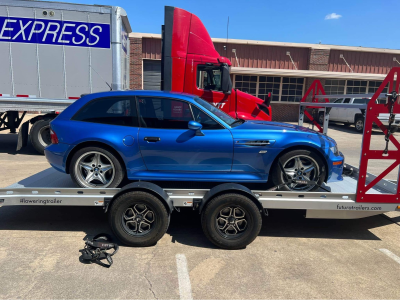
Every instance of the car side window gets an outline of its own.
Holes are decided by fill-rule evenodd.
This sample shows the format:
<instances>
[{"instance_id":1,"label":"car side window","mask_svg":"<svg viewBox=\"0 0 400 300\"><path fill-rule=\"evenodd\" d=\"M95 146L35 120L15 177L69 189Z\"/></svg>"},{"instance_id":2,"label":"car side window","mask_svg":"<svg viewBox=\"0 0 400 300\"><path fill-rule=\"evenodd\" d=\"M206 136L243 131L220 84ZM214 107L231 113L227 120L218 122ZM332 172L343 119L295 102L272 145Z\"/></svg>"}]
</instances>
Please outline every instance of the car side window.
<instances>
[{"instance_id":1,"label":"car side window","mask_svg":"<svg viewBox=\"0 0 400 300\"><path fill-rule=\"evenodd\" d=\"M85 122L106 124L113 125L137 127L138 123L136 104L134 97L107 97L105 98L95 99L89 102L72 117L72 120Z\"/></svg>"},{"instance_id":2,"label":"car side window","mask_svg":"<svg viewBox=\"0 0 400 300\"><path fill-rule=\"evenodd\" d=\"M140 126L147 128L170 129L188 129L188 122L193 120L189 105L187 102L179 100L167 98L145 97L138 96L137 100L139 111L139 116Z\"/></svg>"},{"instance_id":3,"label":"car side window","mask_svg":"<svg viewBox=\"0 0 400 300\"><path fill-rule=\"evenodd\" d=\"M347 98L342 102L345 103L350 103L351 98Z\"/></svg>"},{"instance_id":4,"label":"car side window","mask_svg":"<svg viewBox=\"0 0 400 300\"><path fill-rule=\"evenodd\" d=\"M338 99L333 102L335 103L342 103L343 101L343 99Z\"/></svg>"},{"instance_id":5,"label":"car side window","mask_svg":"<svg viewBox=\"0 0 400 300\"><path fill-rule=\"evenodd\" d=\"M202 125L202 129L208 130L219 129L224 129L224 127L210 117L202 111L195 106L193 105L191 105L192 111L194 116L194 120Z\"/></svg>"}]
</instances>

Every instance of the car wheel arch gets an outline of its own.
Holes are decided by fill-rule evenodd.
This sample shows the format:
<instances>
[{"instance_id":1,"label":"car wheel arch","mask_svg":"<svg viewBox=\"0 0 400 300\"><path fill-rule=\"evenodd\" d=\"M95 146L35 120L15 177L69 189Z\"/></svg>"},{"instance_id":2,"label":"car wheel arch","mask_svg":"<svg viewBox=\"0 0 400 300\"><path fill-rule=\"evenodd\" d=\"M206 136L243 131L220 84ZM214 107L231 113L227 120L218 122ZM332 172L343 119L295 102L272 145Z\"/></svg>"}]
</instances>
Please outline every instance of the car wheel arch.
<instances>
[{"instance_id":1,"label":"car wheel arch","mask_svg":"<svg viewBox=\"0 0 400 300\"><path fill-rule=\"evenodd\" d=\"M279 158L286 153L287 153L294 150L306 150L311 151L318 155L324 163L324 165L327 171L325 177L324 182L327 182L329 175L329 169L327 160L323 153L317 148L315 147L304 145L294 145L296 146L291 146L283 149L282 151L277 154L273 161L271 165L271 169L277 167L277 163Z\"/></svg>"},{"instance_id":2,"label":"car wheel arch","mask_svg":"<svg viewBox=\"0 0 400 300\"><path fill-rule=\"evenodd\" d=\"M70 163L73 156L76 152L83 148L88 147L94 147L99 146L97 147L102 147L114 154L116 158L120 161L121 165L124 167L126 173L126 166L125 162L119 152L114 149L113 147L106 143L98 141L86 141L76 145L76 146L72 148L67 157L65 164L65 169L67 174L71 173L70 172Z\"/></svg>"}]
</instances>

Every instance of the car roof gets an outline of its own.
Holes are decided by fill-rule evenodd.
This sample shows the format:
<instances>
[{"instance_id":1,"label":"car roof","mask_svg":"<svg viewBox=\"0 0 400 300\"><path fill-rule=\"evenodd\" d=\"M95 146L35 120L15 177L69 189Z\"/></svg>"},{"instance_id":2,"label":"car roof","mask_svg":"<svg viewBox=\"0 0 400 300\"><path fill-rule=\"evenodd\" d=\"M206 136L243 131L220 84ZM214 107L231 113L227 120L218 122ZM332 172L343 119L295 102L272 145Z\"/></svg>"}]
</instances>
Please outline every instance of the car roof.
<instances>
[{"instance_id":1,"label":"car roof","mask_svg":"<svg viewBox=\"0 0 400 300\"><path fill-rule=\"evenodd\" d=\"M184 100L192 100L197 96L185 93L173 92L160 91L152 90L120 90L116 91L107 91L81 95L87 97L88 95L92 99L103 97L116 96L125 96L123 95L132 96L144 96L163 97L167 97L176 98Z\"/></svg>"}]
</instances>

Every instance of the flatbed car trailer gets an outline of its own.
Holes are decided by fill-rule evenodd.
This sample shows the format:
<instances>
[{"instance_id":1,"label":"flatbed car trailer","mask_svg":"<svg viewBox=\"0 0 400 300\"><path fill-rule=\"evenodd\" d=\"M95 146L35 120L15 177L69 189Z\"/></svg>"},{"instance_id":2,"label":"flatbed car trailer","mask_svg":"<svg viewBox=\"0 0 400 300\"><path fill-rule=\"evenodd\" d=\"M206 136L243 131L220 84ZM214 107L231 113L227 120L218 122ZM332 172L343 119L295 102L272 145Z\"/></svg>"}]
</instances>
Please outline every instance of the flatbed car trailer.
<instances>
[{"instance_id":1,"label":"flatbed car trailer","mask_svg":"<svg viewBox=\"0 0 400 300\"><path fill-rule=\"evenodd\" d=\"M131 246L150 246L159 240L167 230L171 213L183 207L190 207L198 211L201 215L203 229L208 239L219 247L230 249L243 248L255 239L261 228L262 214L268 214L268 209L291 209L304 210L306 218L352 219L361 218L392 211L400 211L400 184L383 179L386 175L400 165L400 144L390 132L377 118L380 113L400 114L399 81L395 82L395 77L400 75L400 67L391 70L366 107L366 117L360 163L360 168L346 166L343 181L322 186L319 192L293 192L270 189L252 189L247 184L227 183L215 184L210 188L192 188L193 183L188 183L186 188L176 188L178 183L169 187L162 183L138 181L127 184L121 188L85 189L74 187L68 175L49 169L11 186L0 190L0 206L25 205L48 206L101 206L109 215L110 224L113 231L122 242ZM371 150L370 145L373 122L384 132L386 142L391 141L397 150ZM389 167L377 176L367 173L368 159L395 160ZM312 102L301 102L301 107L314 108L321 108L324 104L317 102L319 91L315 90ZM386 85L394 92L387 97L387 104L379 104L375 102ZM300 120L305 110L300 108Z\"/></svg>"}]
</instances>

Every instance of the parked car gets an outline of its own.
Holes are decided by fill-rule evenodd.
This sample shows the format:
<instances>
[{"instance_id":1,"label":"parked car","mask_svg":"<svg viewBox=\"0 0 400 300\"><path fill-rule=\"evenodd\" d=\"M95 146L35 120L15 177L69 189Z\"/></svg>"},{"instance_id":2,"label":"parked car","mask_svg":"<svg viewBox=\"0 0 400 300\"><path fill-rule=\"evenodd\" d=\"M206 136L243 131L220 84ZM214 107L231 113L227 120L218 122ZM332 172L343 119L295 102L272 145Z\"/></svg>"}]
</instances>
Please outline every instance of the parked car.
<instances>
[{"instance_id":1,"label":"parked car","mask_svg":"<svg viewBox=\"0 0 400 300\"><path fill-rule=\"evenodd\" d=\"M329 115L329 121L334 122L339 122L348 125L354 124L356 131L362 133L364 126L364 115L361 109L348 107L348 108L341 107L339 108L332 108ZM358 104L368 104L370 98L342 98L334 101L333 103ZM387 127L389 123L389 113L385 114L379 114L378 119ZM395 115L395 121L392 125L394 131L396 131L400 124L400 115ZM324 110L320 108L319 113L318 120L320 124L323 124L324 118ZM378 100L379 101L387 101L385 100Z\"/></svg>"},{"instance_id":2,"label":"parked car","mask_svg":"<svg viewBox=\"0 0 400 300\"><path fill-rule=\"evenodd\" d=\"M318 185L329 180L336 181L342 180L342 173L344 157L338 150L336 143L333 139L306 128L282 123L263 121L248 121L233 118L208 102L196 96L186 94L154 91L115 91L87 95L76 101L51 122L51 134L52 144L45 149L46 158L53 167L62 172L69 173L74 181L81 187L94 188L117 187L125 177L130 180L149 180L227 182L251 182L266 183L270 178L276 186L286 182L284 174L290 179L318 182L317 185L291 183L284 186L286 190L306 191L318 189ZM278 160L283 165L283 171L278 165Z\"/></svg>"}]
</instances>

